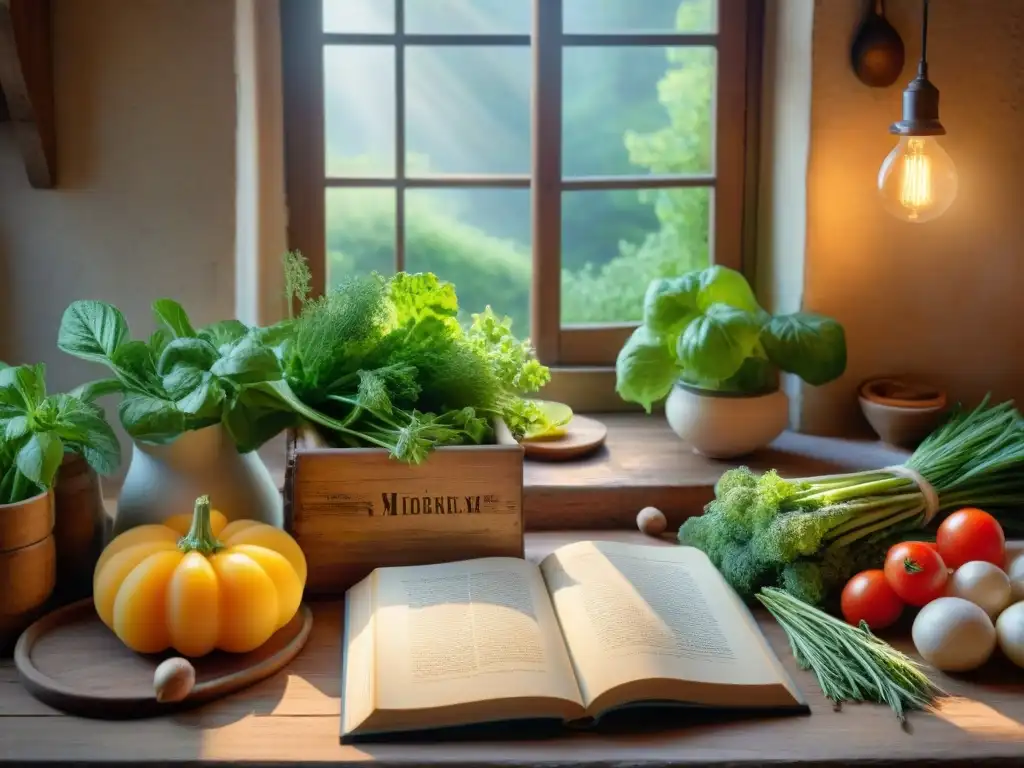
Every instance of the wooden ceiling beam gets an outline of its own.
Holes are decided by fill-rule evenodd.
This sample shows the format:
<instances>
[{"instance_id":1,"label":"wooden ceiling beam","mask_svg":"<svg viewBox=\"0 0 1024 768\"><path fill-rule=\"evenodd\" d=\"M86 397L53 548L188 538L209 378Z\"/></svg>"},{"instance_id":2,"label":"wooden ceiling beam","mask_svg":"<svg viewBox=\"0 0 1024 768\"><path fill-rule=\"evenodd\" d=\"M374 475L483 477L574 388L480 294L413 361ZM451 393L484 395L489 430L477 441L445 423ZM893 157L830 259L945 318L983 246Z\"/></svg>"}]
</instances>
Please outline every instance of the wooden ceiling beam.
<instances>
[{"instance_id":1,"label":"wooden ceiling beam","mask_svg":"<svg viewBox=\"0 0 1024 768\"><path fill-rule=\"evenodd\" d=\"M0 89L3 93L8 119L12 122L30 182L35 188L52 188L56 181L56 144L54 118L50 0L0 0Z\"/></svg>"}]
</instances>

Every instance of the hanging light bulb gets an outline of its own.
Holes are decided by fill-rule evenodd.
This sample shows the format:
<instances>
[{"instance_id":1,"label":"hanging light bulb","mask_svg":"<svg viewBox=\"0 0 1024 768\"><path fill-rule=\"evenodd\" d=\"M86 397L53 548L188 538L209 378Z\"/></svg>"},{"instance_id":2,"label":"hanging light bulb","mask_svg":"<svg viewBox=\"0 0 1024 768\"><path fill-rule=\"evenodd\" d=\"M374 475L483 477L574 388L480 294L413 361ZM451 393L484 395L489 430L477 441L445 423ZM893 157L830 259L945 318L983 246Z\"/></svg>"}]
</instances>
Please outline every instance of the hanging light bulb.
<instances>
[{"instance_id":1,"label":"hanging light bulb","mask_svg":"<svg viewBox=\"0 0 1024 768\"><path fill-rule=\"evenodd\" d=\"M887 155L879 171L878 187L886 208L892 215L912 223L923 223L937 218L949 208L956 196L958 185L957 173L951 158L934 137L928 136L903 135L894 149Z\"/></svg>"},{"instance_id":2,"label":"hanging light bulb","mask_svg":"<svg viewBox=\"0 0 1024 768\"><path fill-rule=\"evenodd\" d=\"M939 144L937 137L946 134L938 115L939 91L928 79L927 48L928 0L923 0L922 49L917 76L903 93L903 119L890 127L890 133L900 136L898 144L884 159L878 174L878 189L886 209L897 218L913 223L922 223L935 219L949 208L957 194L958 178L955 166L949 155Z\"/></svg>"}]
</instances>

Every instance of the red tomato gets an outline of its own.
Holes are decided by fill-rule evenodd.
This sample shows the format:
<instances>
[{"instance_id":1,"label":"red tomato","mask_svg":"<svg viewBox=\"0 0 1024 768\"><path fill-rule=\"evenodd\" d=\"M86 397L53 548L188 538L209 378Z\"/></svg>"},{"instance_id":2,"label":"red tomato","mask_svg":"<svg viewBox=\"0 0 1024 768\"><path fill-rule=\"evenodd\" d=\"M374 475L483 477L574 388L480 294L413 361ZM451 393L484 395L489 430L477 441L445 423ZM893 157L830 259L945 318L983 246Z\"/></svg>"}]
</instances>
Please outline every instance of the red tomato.
<instances>
[{"instance_id":1,"label":"red tomato","mask_svg":"<svg viewBox=\"0 0 1024 768\"><path fill-rule=\"evenodd\" d=\"M866 622L871 630L883 629L895 623L903 611L904 603L888 583L883 569L865 570L855 575L848 581L841 594L841 610L846 621L857 627L862 620Z\"/></svg>"},{"instance_id":2,"label":"red tomato","mask_svg":"<svg viewBox=\"0 0 1024 768\"><path fill-rule=\"evenodd\" d=\"M902 542L891 547L887 554L884 566L886 580L899 597L909 605L921 607L944 594L948 575L947 567L939 553L925 542Z\"/></svg>"},{"instance_id":3,"label":"red tomato","mask_svg":"<svg viewBox=\"0 0 1024 768\"><path fill-rule=\"evenodd\" d=\"M936 538L939 552L947 566L955 570L965 563L972 561L984 561L992 563L1001 568L1005 560L1005 538L1003 530L997 520L989 514L977 508L964 508L953 513L944 520L938 529Z\"/></svg>"}]
</instances>

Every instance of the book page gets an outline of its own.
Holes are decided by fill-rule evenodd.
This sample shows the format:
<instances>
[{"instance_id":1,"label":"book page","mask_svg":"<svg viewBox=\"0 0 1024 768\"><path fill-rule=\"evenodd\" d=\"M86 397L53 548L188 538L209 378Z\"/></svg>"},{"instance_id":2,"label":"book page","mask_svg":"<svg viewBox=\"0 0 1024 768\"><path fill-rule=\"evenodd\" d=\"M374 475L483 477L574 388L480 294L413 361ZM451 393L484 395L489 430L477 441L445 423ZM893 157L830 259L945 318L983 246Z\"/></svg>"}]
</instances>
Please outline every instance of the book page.
<instances>
[{"instance_id":1,"label":"book page","mask_svg":"<svg viewBox=\"0 0 1024 768\"><path fill-rule=\"evenodd\" d=\"M672 678L695 683L753 686L778 685L782 682L777 662L749 614L703 553L693 548L632 545L610 542L581 542L558 549L542 562L541 568L572 657L586 706L609 689L639 680Z\"/></svg>"},{"instance_id":2,"label":"book page","mask_svg":"<svg viewBox=\"0 0 1024 768\"><path fill-rule=\"evenodd\" d=\"M526 561L512 558L485 558L457 563L378 570L375 623L377 680L376 687L376 709L438 708L469 702L498 699L552 697L582 704L574 672L538 567Z\"/></svg>"},{"instance_id":3,"label":"book page","mask_svg":"<svg viewBox=\"0 0 1024 768\"><path fill-rule=\"evenodd\" d=\"M372 713L375 699L374 682L374 593L373 584L375 576L371 574L349 589L346 594L345 609L345 643L343 659L343 677L342 716L343 732L352 731Z\"/></svg>"}]
</instances>

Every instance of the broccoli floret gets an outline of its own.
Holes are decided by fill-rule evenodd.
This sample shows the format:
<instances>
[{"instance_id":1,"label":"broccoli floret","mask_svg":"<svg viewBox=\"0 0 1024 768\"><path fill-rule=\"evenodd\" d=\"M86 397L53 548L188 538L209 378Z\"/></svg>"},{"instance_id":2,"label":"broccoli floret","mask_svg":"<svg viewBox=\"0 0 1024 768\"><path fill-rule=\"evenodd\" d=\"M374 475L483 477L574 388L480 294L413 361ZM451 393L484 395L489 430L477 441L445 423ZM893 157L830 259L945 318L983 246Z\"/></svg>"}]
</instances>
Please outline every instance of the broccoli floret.
<instances>
[{"instance_id":1,"label":"broccoli floret","mask_svg":"<svg viewBox=\"0 0 1024 768\"><path fill-rule=\"evenodd\" d=\"M715 494L717 498L721 498L731 490L735 488L749 488L753 489L757 484L757 477L746 465L724 472L715 485Z\"/></svg>"},{"instance_id":2,"label":"broccoli floret","mask_svg":"<svg viewBox=\"0 0 1024 768\"><path fill-rule=\"evenodd\" d=\"M824 574L822 566L816 560L800 560L789 564L781 572L779 582L781 587L795 597L811 605L817 605L823 602L828 593L827 579Z\"/></svg>"},{"instance_id":3,"label":"broccoli floret","mask_svg":"<svg viewBox=\"0 0 1024 768\"><path fill-rule=\"evenodd\" d=\"M728 482L719 482L715 501L708 507L747 532L741 539L746 540L758 531L766 528L779 513L781 500L792 494L792 485L781 479L774 471L770 471L755 480L749 470L741 468L745 471L733 470L726 474L731 476Z\"/></svg>"},{"instance_id":4,"label":"broccoli floret","mask_svg":"<svg viewBox=\"0 0 1024 768\"><path fill-rule=\"evenodd\" d=\"M749 526L751 508L757 503L757 493L756 488L743 486L733 486L718 495L716 499L708 505L708 509L726 519L745 526Z\"/></svg>"},{"instance_id":5,"label":"broccoli floret","mask_svg":"<svg viewBox=\"0 0 1024 768\"><path fill-rule=\"evenodd\" d=\"M759 495L777 505L788 499L797 493L799 489L797 485L780 477L775 470L769 470L761 475L757 482L757 488Z\"/></svg>"},{"instance_id":6,"label":"broccoli floret","mask_svg":"<svg viewBox=\"0 0 1024 768\"><path fill-rule=\"evenodd\" d=\"M721 561L723 551L727 546L743 544L749 534L746 530L710 511L701 516L690 518L684 522L679 531L678 538L680 543L696 547L705 552L716 565Z\"/></svg>"},{"instance_id":7,"label":"broccoli floret","mask_svg":"<svg viewBox=\"0 0 1024 768\"><path fill-rule=\"evenodd\" d=\"M682 544L692 546L707 552L710 530L714 525L714 521L706 514L702 516L691 517L684 521L678 532L678 541Z\"/></svg>"},{"instance_id":8,"label":"broccoli floret","mask_svg":"<svg viewBox=\"0 0 1024 768\"><path fill-rule=\"evenodd\" d=\"M755 534L762 532L767 529L782 512L779 501L773 494L767 494L759 493L748 511L747 524Z\"/></svg>"},{"instance_id":9,"label":"broccoli floret","mask_svg":"<svg viewBox=\"0 0 1024 768\"><path fill-rule=\"evenodd\" d=\"M750 531L737 527L733 522L713 513L705 513L705 515L688 519L679 529L679 543L696 547L704 551L734 589L743 597L752 597L760 587L772 582L776 568L759 557L756 551L745 540Z\"/></svg>"},{"instance_id":10,"label":"broccoli floret","mask_svg":"<svg viewBox=\"0 0 1024 768\"><path fill-rule=\"evenodd\" d=\"M698 517L692 517L679 527L679 541L707 552L716 563L721 558L716 553L728 544L743 544L751 538L751 531L743 523L722 514L721 502L715 501L706 506L704 513Z\"/></svg>"},{"instance_id":11,"label":"broccoli floret","mask_svg":"<svg viewBox=\"0 0 1024 768\"><path fill-rule=\"evenodd\" d=\"M726 547L723 551L721 561L716 564L728 583L744 598L752 598L761 587L771 582L776 573L776 569L767 565L756 557L755 553L750 547L732 544Z\"/></svg>"}]
</instances>

